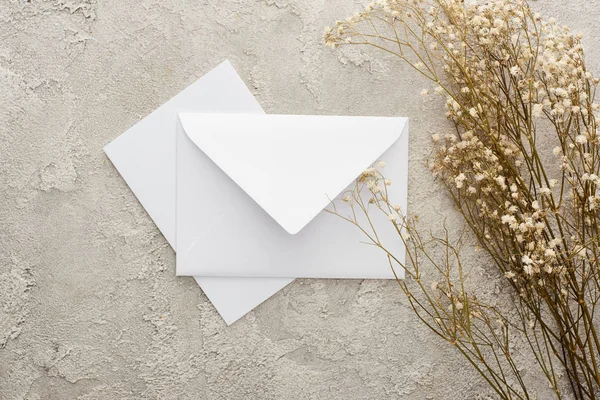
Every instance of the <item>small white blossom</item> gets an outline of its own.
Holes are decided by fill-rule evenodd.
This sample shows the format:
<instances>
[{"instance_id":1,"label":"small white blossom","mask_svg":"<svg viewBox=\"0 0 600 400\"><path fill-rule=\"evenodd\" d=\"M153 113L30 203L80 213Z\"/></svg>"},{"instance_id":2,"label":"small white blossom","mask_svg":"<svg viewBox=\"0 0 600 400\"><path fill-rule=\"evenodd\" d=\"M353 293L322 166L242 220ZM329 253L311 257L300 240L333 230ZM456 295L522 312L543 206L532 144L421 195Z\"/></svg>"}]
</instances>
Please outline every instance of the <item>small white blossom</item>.
<instances>
[{"instance_id":1,"label":"small white blossom","mask_svg":"<svg viewBox=\"0 0 600 400\"><path fill-rule=\"evenodd\" d=\"M502 189L506 189L506 178L504 176L500 175L501 176L496 177L496 179L495 179L498 184L498 185L502 187Z\"/></svg>"},{"instance_id":2,"label":"small white blossom","mask_svg":"<svg viewBox=\"0 0 600 400\"><path fill-rule=\"evenodd\" d=\"M561 243L561 239L557 238L554 238L556 239L552 239L549 243L548 241L548 246L551 248L555 248L557 246Z\"/></svg>"},{"instance_id":3,"label":"small white blossom","mask_svg":"<svg viewBox=\"0 0 600 400\"><path fill-rule=\"evenodd\" d=\"M502 223L505 224L511 225L515 223L516 223L516 219L514 216L510 215L503 215L501 218Z\"/></svg>"},{"instance_id":4,"label":"small white blossom","mask_svg":"<svg viewBox=\"0 0 600 400\"><path fill-rule=\"evenodd\" d=\"M586 136L584 135L578 135L576 138L576 142L579 144L586 144L588 140Z\"/></svg>"},{"instance_id":5,"label":"small white blossom","mask_svg":"<svg viewBox=\"0 0 600 400\"><path fill-rule=\"evenodd\" d=\"M466 179L466 177L464 173L460 173L454 180L455 180L456 187L460 189L461 188L464 186L464 182Z\"/></svg>"},{"instance_id":6,"label":"small white blossom","mask_svg":"<svg viewBox=\"0 0 600 400\"><path fill-rule=\"evenodd\" d=\"M363 172L363 175L368 176L370 176L375 175L376 169L372 167L371 167L367 169Z\"/></svg>"},{"instance_id":7,"label":"small white blossom","mask_svg":"<svg viewBox=\"0 0 600 400\"><path fill-rule=\"evenodd\" d=\"M565 90L561 88L556 88L554 92L556 96L561 97L566 97L568 94L569 93Z\"/></svg>"}]
</instances>

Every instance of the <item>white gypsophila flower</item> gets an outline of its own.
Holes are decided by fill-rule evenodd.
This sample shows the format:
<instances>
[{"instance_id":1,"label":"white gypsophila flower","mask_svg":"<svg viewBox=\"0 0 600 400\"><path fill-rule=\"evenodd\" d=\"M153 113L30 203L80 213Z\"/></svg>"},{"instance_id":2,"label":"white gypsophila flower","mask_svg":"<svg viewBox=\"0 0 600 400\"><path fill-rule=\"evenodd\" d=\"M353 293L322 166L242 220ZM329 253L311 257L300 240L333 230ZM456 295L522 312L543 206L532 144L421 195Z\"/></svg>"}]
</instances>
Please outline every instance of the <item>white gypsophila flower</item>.
<instances>
[{"instance_id":1,"label":"white gypsophila flower","mask_svg":"<svg viewBox=\"0 0 600 400\"><path fill-rule=\"evenodd\" d=\"M498 185L501 186L502 189L506 189L507 186L505 182L506 182L506 178L504 176L500 175L495 179Z\"/></svg>"},{"instance_id":2,"label":"white gypsophila flower","mask_svg":"<svg viewBox=\"0 0 600 400\"><path fill-rule=\"evenodd\" d=\"M556 187L557 183L558 185L558 180L556 179L552 179L550 180L549 181L550 187L552 188Z\"/></svg>"},{"instance_id":3,"label":"white gypsophila flower","mask_svg":"<svg viewBox=\"0 0 600 400\"><path fill-rule=\"evenodd\" d=\"M478 112L477 109L473 108L472 107L469 111L469 113L473 118L474 116L474 118L478 116Z\"/></svg>"},{"instance_id":4,"label":"white gypsophila flower","mask_svg":"<svg viewBox=\"0 0 600 400\"><path fill-rule=\"evenodd\" d=\"M554 238L548 242L548 246L551 248L554 248L560 244L562 240L558 238Z\"/></svg>"},{"instance_id":5,"label":"white gypsophila flower","mask_svg":"<svg viewBox=\"0 0 600 400\"><path fill-rule=\"evenodd\" d=\"M394 214L389 214L388 216L388 220L393 221L391 222L396 222L398 220L399 216L398 214L392 213Z\"/></svg>"},{"instance_id":6,"label":"white gypsophila flower","mask_svg":"<svg viewBox=\"0 0 600 400\"><path fill-rule=\"evenodd\" d=\"M510 72L513 76L517 76L519 73L519 68L518 66L514 66L510 68Z\"/></svg>"},{"instance_id":7,"label":"white gypsophila flower","mask_svg":"<svg viewBox=\"0 0 600 400\"><path fill-rule=\"evenodd\" d=\"M436 133L437 134L433 134L431 137L434 143L437 143L440 139L440 135Z\"/></svg>"},{"instance_id":8,"label":"white gypsophila flower","mask_svg":"<svg viewBox=\"0 0 600 400\"><path fill-rule=\"evenodd\" d=\"M539 207L539 203L536 199L535 201L533 201L531 205L534 210L539 210L540 206Z\"/></svg>"},{"instance_id":9,"label":"white gypsophila flower","mask_svg":"<svg viewBox=\"0 0 600 400\"><path fill-rule=\"evenodd\" d=\"M556 156L558 156L562 151L561 147L558 146L553 149L553 154Z\"/></svg>"},{"instance_id":10,"label":"white gypsophila flower","mask_svg":"<svg viewBox=\"0 0 600 400\"><path fill-rule=\"evenodd\" d=\"M516 223L516 219L514 216L510 215L503 215L501 218L502 223L505 224L511 225L515 223Z\"/></svg>"},{"instance_id":11,"label":"white gypsophila flower","mask_svg":"<svg viewBox=\"0 0 600 400\"><path fill-rule=\"evenodd\" d=\"M396 212L399 212L401 210L401 206L399 205L394 205L394 207L393 207Z\"/></svg>"},{"instance_id":12,"label":"white gypsophila flower","mask_svg":"<svg viewBox=\"0 0 600 400\"><path fill-rule=\"evenodd\" d=\"M421 91L421 95L425 97L429 95L429 91L428 89L424 89Z\"/></svg>"},{"instance_id":13,"label":"white gypsophila flower","mask_svg":"<svg viewBox=\"0 0 600 400\"><path fill-rule=\"evenodd\" d=\"M515 277L515 274L513 272L509 271L504 274L506 278L511 279Z\"/></svg>"},{"instance_id":14,"label":"white gypsophila flower","mask_svg":"<svg viewBox=\"0 0 600 400\"><path fill-rule=\"evenodd\" d=\"M380 160L377 164L379 168L383 168L387 165L386 164L385 162Z\"/></svg>"},{"instance_id":15,"label":"white gypsophila flower","mask_svg":"<svg viewBox=\"0 0 600 400\"><path fill-rule=\"evenodd\" d=\"M392 183L390 179L385 179L384 182L386 186L390 186Z\"/></svg>"},{"instance_id":16,"label":"white gypsophila flower","mask_svg":"<svg viewBox=\"0 0 600 400\"><path fill-rule=\"evenodd\" d=\"M586 136L584 135L580 135L576 136L576 142L579 144L586 144L588 140Z\"/></svg>"},{"instance_id":17,"label":"white gypsophila flower","mask_svg":"<svg viewBox=\"0 0 600 400\"><path fill-rule=\"evenodd\" d=\"M539 118L543 115L543 111L544 105L542 104L535 104L533 107L532 114L534 117Z\"/></svg>"},{"instance_id":18,"label":"white gypsophila flower","mask_svg":"<svg viewBox=\"0 0 600 400\"><path fill-rule=\"evenodd\" d=\"M523 243L524 241L524 237L522 235L518 234L517 233L516 238L517 242L519 243Z\"/></svg>"},{"instance_id":19,"label":"white gypsophila flower","mask_svg":"<svg viewBox=\"0 0 600 400\"><path fill-rule=\"evenodd\" d=\"M523 271L528 275L532 276L534 273L534 269L532 265L530 264L525 264L523 267Z\"/></svg>"},{"instance_id":20,"label":"white gypsophila flower","mask_svg":"<svg viewBox=\"0 0 600 400\"><path fill-rule=\"evenodd\" d=\"M457 188L461 189L464 185L464 181L466 180L466 177L464 173L460 173L454 180Z\"/></svg>"},{"instance_id":21,"label":"white gypsophila flower","mask_svg":"<svg viewBox=\"0 0 600 400\"><path fill-rule=\"evenodd\" d=\"M375 168L371 167L369 168L367 168L363 173L364 176L371 176L375 175L376 171Z\"/></svg>"},{"instance_id":22,"label":"white gypsophila flower","mask_svg":"<svg viewBox=\"0 0 600 400\"><path fill-rule=\"evenodd\" d=\"M562 88L556 88L554 92L556 96L561 97L566 97L568 94L568 92Z\"/></svg>"}]
</instances>

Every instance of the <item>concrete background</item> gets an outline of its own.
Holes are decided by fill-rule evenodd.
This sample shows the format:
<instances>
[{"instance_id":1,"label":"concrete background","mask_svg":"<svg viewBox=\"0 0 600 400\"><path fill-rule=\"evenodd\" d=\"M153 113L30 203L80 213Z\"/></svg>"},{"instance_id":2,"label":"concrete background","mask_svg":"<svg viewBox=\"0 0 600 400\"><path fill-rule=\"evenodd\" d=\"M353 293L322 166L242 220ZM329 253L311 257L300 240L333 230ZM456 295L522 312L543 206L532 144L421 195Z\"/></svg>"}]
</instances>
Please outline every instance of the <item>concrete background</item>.
<instances>
[{"instance_id":1,"label":"concrete background","mask_svg":"<svg viewBox=\"0 0 600 400\"><path fill-rule=\"evenodd\" d=\"M297 280L228 329L191 278L176 278L173 252L101 150L104 145L224 59L229 58L266 111L272 113L410 116L411 120L410 208L430 230L439 228L442 215L458 228L455 212L424 166L430 148L429 135L449 128L440 113L441 102L422 99L419 94L425 83L407 68L387 56L367 49L349 48L333 52L320 43L323 27L361 7L358 2L339 0L220 1L18 0L0 0L0 399L126 399L149 398L180 399L431 399L486 398L489 390L456 352L431 334L416 320L394 281ZM555 17L586 35L588 64L599 72L600 11L593 0L538 0L533 6L545 15ZM501 287L473 252L474 276L488 295L500 294ZM542 398L547 394L545 381L535 383Z\"/></svg>"}]
</instances>

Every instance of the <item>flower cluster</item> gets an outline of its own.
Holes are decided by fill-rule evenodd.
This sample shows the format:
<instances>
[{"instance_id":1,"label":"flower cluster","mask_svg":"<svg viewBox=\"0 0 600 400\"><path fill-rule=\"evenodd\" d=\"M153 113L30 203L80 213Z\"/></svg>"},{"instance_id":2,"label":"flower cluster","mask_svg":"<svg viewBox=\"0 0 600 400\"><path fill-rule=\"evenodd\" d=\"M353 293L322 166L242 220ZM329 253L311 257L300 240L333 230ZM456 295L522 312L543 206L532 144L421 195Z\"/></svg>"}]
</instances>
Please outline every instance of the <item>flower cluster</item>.
<instances>
[{"instance_id":1,"label":"flower cluster","mask_svg":"<svg viewBox=\"0 0 600 400\"><path fill-rule=\"evenodd\" d=\"M554 371L550 364L555 356L566 371L575 398L591 398L599 391L600 373L600 344L593 320L595 307L600 299L600 141L597 128L600 112L595 96L600 81L586 68L581 36L551 18L547 19L532 11L525 0L491 0L483 3L472 0L379 0L367 5L365 9L325 30L325 41L328 46L366 45L396 56L432 82L432 87L424 88L421 95L437 94L444 97L446 117L455 125L451 134L435 133L432 138L436 150L430 164L432 171L446 187L467 224L491 259L493 267L503 275L525 309L518 314L527 321L523 326L536 326L549 341L544 345L555 350L547 354L539 347L532 348L544 371ZM367 175L362 176L376 203L378 193L384 193L383 176ZM546 374L557 395L561 398L557 376L553 372ZM392 213L389 219L395 221L403 219Z\"/></svg>"}]
</instances>

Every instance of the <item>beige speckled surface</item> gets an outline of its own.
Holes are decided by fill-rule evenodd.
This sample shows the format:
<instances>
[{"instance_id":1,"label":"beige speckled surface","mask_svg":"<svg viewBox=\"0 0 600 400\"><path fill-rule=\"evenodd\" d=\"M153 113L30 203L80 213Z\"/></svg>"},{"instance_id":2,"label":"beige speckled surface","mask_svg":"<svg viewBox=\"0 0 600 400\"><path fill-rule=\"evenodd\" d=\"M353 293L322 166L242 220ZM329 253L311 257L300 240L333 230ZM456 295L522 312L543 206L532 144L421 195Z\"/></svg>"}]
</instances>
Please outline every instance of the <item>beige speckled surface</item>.
<instances>
[{"instance_id":1,"label":"beige speckled surface","mask_svg":"<svg viewBox=\"0 0 600 400\"><path fill-rule=\"evenodd\" d=\"M102 152L102 147L150 111L228 57L268 113L394 115L411 117L410 209L431 229L439 228L441 215L459 221L446 199L424 167L431 133L448 128L436 100L424 100L418 95L424 83L405 67L381 54L356 48L333 51L321 45L322 27L353 12L360 4L341 0L220 1L14 0L0 0L0 399L127 399L150 398L181 399L433 399L486 398L487 388L455 352L419 324L393 281L298 280L228 329L191 278L176 278L173 252ZM533 5L545 15L557 17L586 36L588 64L599 72L600 9L590 0L539 0ZM500 286L485 272L479 257L467 254L476 268L475 276L488 296L501 293ZM547 385L541 380L535 383L544 399Z\"/></svg>"}]
</instances>

